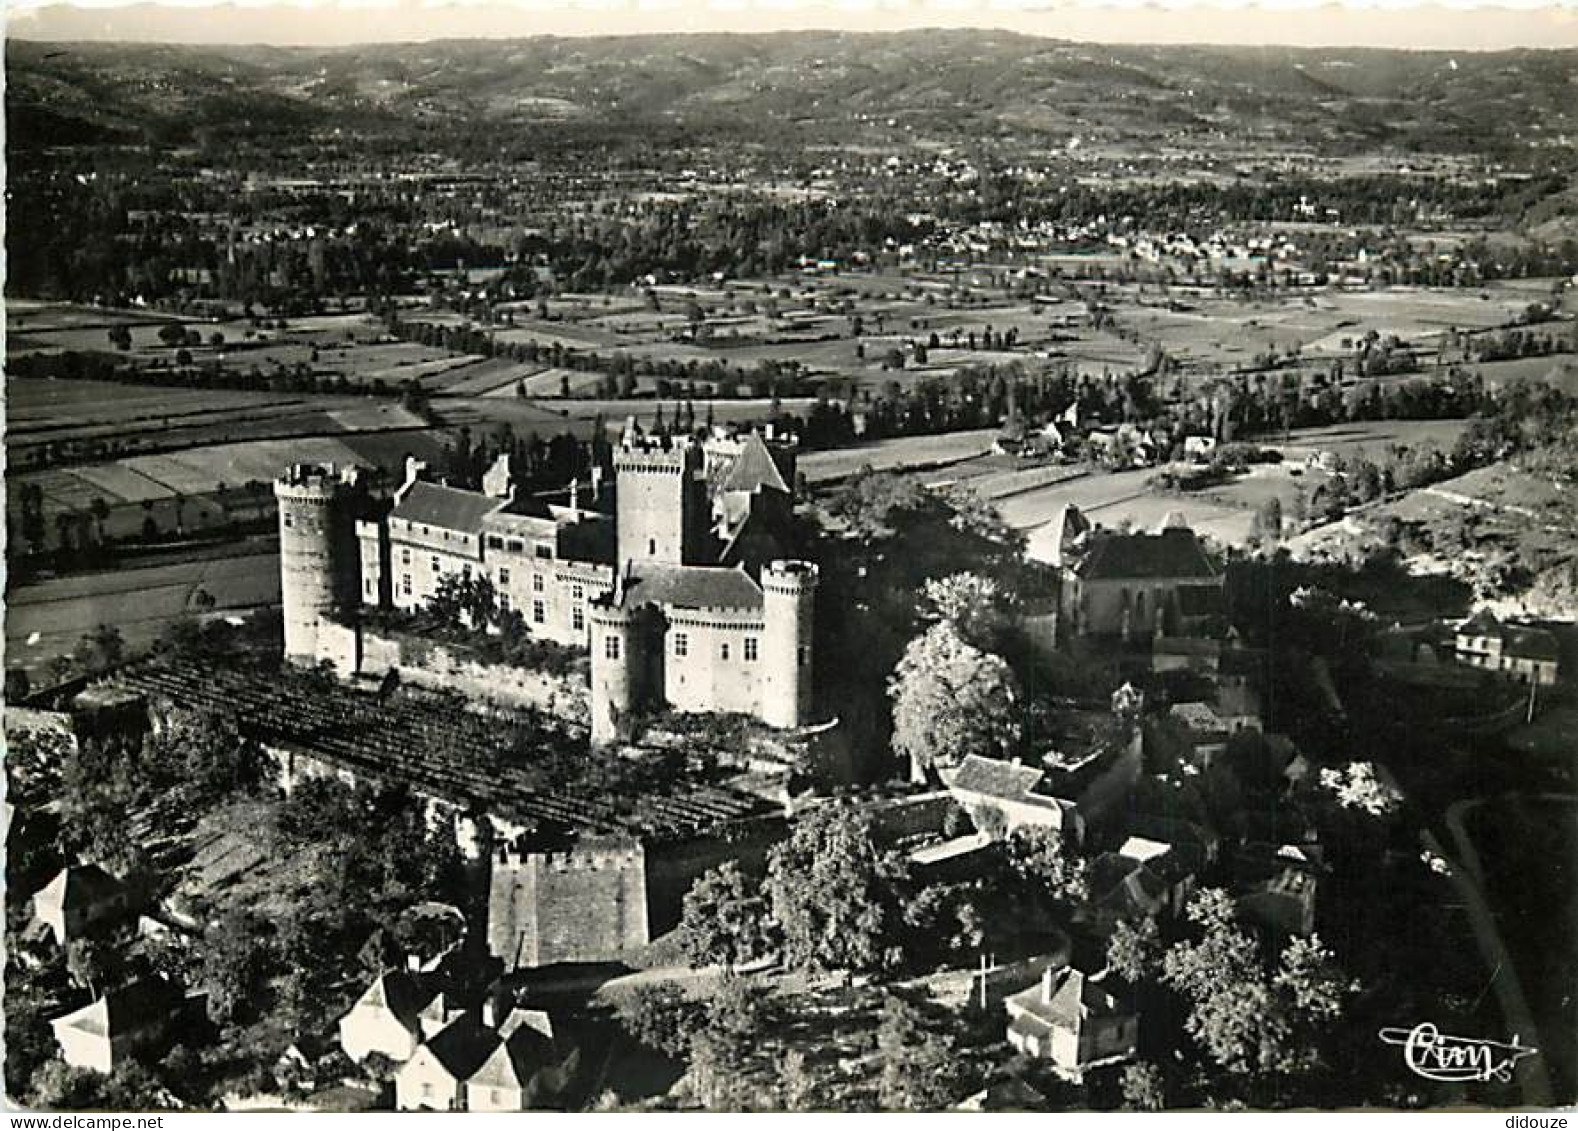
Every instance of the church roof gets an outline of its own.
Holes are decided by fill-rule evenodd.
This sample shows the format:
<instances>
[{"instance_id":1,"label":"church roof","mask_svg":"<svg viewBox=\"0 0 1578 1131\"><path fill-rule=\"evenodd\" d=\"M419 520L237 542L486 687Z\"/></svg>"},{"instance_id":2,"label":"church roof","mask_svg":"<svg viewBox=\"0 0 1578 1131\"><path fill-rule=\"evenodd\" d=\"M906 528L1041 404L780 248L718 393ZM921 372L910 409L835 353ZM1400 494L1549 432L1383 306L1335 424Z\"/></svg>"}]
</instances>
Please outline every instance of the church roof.
<instances>
[{"instance_id":1,"label":"church roof","mask_svg":"<svg viewBox=\"0 0 1578 1131\"><path fill-rule=\"evenodd\" d=\"M649 603L657 605L694 609L720 608L754 610L762 608L762 592L758 584L743 570L721 567L658 565L642 565L625 594L624 604L628 609Z\"/></svg>"},{"instance_id":2,"label":"church roof","mask_svg":"<svg viewBox=\"0 0 1578 1131\"><path fill-rule=\"evenodd\" d=\"M479 533L484 519L506 506L505 500L480 493L417 480L405 489L390 516L417 524L474 534Z\"/></svg>"},{"instance_id":3,"label":"church roof","mask_svg":"<svg viewBox=\"0 0 1578 1131\"><path fill-rule=\"evenodd\" d=\"M1173 578L1217 579L1220 572L1193 531L1185 528L1170 527L1157 534L1109 534L1096 539L1089 552L1077 568L1079 575L1086 580Z\"/></svg>"},{"instance_id":4,"label":"church roof","mask_svg":"<svg viewBox=\"0 0 1578 1131\"><path fill-rule=\"evenodd\" d=\"M766 444L758 432L750 432L743 441L741 452L729 466L722 485L724 490L753 492L760 487L790 494L790 487L785 482L781 471Z\"/></svg>"}]
</instances>

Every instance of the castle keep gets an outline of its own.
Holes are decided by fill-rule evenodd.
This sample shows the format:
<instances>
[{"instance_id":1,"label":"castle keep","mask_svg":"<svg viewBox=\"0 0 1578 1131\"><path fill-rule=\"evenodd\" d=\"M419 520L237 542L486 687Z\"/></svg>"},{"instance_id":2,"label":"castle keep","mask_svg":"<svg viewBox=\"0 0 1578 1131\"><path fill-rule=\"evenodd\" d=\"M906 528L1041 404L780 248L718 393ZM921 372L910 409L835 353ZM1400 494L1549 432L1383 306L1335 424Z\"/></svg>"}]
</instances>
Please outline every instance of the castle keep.
<instances>
[{"instance_id":1,"label":"castle keep","mask_svg":"<svg viewBox=\"0 0 1578 1131\"><path fill-rule=\"evenodd\" d=\"M597 744L624 738L635 715L653 709L750 714L777 728L794 728L811 722L812 625L817 566L787 557L795 475L795 443L767 434L662 437L645 435L631 422L614 454L612 483L596 468L588 485L575 482L549 500L519 491L504 457L486 474L481 492L434 483L413 463L386 514L376 515L358 472L298 465L274 485L280 508L282 594L288 659L309 665L331 658L327 625L337 612L358 606L415 609L427 604L445 576L486 577L505 608L517 610L534 636L590 650L592 739Z\"/></svg>"}]
</instances>

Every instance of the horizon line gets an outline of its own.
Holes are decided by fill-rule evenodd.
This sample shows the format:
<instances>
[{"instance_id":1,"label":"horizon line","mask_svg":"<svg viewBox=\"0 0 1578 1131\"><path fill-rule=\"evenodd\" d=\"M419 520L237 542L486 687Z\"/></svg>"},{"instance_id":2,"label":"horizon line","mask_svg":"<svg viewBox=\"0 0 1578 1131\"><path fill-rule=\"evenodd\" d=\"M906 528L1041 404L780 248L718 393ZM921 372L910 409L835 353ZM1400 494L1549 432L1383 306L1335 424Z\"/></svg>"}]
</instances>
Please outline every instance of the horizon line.
<instances>
[{"instance_id":1,"label":"horizon line","mask_svg":"<svg viewBox=\"0 0 1578 1131\"><path fill-rule=\"evenodd\" d=\"M1055 0L509 0L467 0L437 5L414 0L350 0L346 3L282 2L211 3L203 0L151 3L140 0L92 0L78 5L21 0L6 11L6 38L21 42L228 48L328 49L466 42L817 34L860 35L967 32L996 33L1090 46L1327 49L1429 52L1563 51L1578 48L1578 0L1516 0L1495 6L1448 2L1282 0L1209 2L1114 0L1059 5Z\"/></svg>"}]
</instances>

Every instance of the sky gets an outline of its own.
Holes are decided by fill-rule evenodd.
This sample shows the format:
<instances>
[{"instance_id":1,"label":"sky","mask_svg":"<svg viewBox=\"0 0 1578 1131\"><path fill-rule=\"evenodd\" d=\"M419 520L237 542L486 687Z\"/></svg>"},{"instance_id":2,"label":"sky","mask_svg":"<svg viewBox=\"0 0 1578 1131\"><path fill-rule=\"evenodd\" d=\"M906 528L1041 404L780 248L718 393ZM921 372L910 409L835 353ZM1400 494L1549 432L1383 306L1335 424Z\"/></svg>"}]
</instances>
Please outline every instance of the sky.
<instances>
[{"instance_id":1,"label":"sky","mask_svg":"<svg viewBox=\"0 0 1578 1131\"><path fill-rule=\"evenodd\" d=\"M39 40L132 40L197 44L252 43L327 46L453 38L491 38L677 32L824 29L884 31L932 27L992 28L1090 42L1404 47L1462 51L1530 47L1578 47L1578 0L1541 4L1534 0L1504 0L1502 6L1452 1L1443 6L1409 6L1402 0L1349 0L1345 6L1317 5L1314 0L1225 0L1217 3L1165 0L1161 5L1115 0L1080 3L1056 0L513 0L506 2L411 0L220 4L199 0L154 4L96 0L70 5L29 0L6 0L7 36Z\"/></svg>"}]
</instances>

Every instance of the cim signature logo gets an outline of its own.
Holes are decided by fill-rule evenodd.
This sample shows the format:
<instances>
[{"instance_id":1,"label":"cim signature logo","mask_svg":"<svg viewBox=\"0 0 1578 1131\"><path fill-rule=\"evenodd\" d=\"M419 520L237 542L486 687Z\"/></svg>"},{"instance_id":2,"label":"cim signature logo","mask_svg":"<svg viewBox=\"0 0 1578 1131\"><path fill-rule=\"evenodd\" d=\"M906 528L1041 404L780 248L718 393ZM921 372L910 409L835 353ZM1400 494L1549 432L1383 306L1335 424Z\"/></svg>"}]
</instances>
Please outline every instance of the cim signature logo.
<instances>
[{"instance_id":1,"label":"cim signature logo","mask_svg":"<svg viewBox=\"0 0 1578 1131\"><path fill-rule=\"evenodd\" d=\"M1513 1066L1521 1059L1537 1052L1534 1048L1521 1046L1516 1035L1508 1042L1443 1035L1436 1025L1427 1022L1416 1025L1411 1029L1387 1028L1380 1031L1380 1039L1385 1043L1403 1047L1405 1064L1416 1074L1427 1079L1446 1082L1489 1081L1511 1082Z\"/></svg>"}]
</instances>

